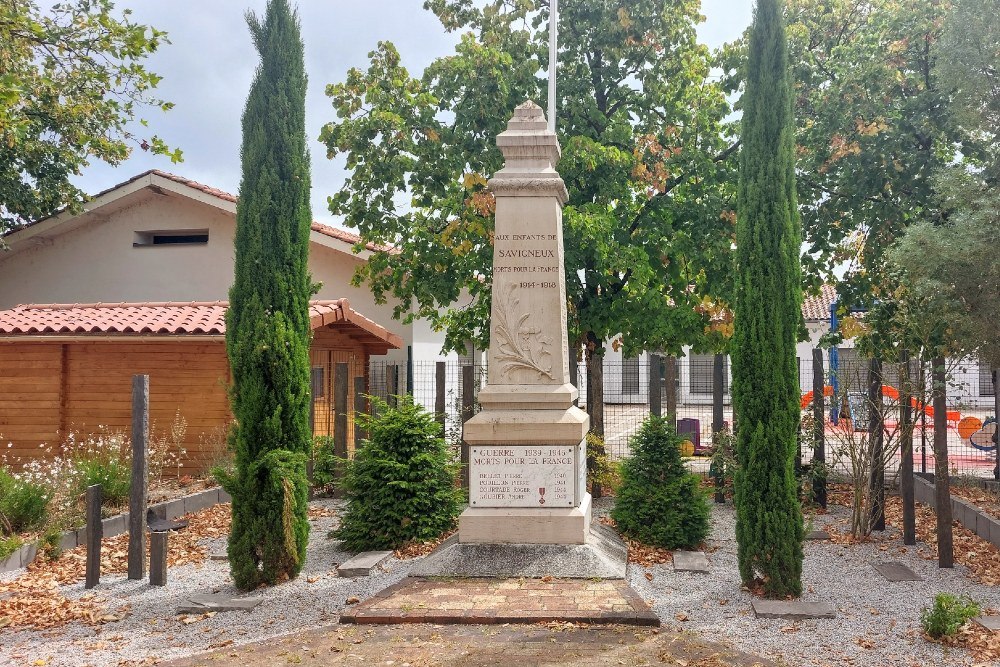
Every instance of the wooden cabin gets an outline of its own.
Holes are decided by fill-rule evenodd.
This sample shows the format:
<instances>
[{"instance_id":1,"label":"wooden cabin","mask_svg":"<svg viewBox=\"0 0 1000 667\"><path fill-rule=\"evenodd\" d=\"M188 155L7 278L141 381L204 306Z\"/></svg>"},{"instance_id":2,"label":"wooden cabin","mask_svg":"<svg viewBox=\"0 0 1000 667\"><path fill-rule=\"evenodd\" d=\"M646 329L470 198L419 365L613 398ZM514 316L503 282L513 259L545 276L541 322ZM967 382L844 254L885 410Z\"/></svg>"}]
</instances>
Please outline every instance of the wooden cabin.
<instances>
[{"instance_id":1,"label":"wooden cabin","mask_svg":"<svg viewBox=\"0 0 1000 667\"><path fill-rule=\"evenodd\" d=\"M131 421L131 387L134 374L149 374L151 435L154 440L168 436L179 415L187 424L181 446L187 451L184 471L201 472L217 461L223 452L225 431L231 420L227 393L230 377L225 345L225 302L162 302L28 305L0 311L0 450L10 462L23 462L41 456L54 455L71 432L80 437L106 430L129 432ZM309 312L314 334L311 349L315 433L334 436L336 422L332 413L336 400L336 364L347 364L348 448L352 447L354 388L366 387L369 358L403 346L401 338L351 309L347 299L312 301Z\"/></svg>"}]
</instances>

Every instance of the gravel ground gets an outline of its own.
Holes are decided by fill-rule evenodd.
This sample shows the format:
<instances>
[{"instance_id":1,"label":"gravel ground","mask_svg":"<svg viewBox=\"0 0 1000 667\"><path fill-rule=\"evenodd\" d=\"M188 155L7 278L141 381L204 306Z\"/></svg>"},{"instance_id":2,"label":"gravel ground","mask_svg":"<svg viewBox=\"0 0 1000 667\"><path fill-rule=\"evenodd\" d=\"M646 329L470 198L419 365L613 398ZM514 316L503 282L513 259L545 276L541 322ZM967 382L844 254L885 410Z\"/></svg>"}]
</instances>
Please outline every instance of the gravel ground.
<instances>
[{"instance_id":1,"label":"gravel ground","mask_svg":"<svg viewBox=\"0 0 1000 667\"><path fill-rule=\"evenodd\" d=\"M130 611L124 620L93 627L75 623L54 631L0 630L0 666L39 664L70 667L113 665L128 662L179 657L221 646L234 645L335 622L349 597L364 599L405 577L412 561L390 560L368 578L338 578L335 567L352 556L336 549L339 543L326 537L336 518L319 518L311 521L312 533L305 567L297 580L254 593L240 594L232 585L226 561L207 561L199 565L170 568L167 587L150 587L147 582L126 580L125 575L102 575L101 584L92 591L109 600L107 607L111 614L128 605ZM265 599L252 612L226 612L188 624L178 621L175 610L189 595L217 592ZM225 539L206 540L210 553L225 553ZM82 582L64 588L68 597L77 597L85 593ZM337 507L340 501L318 500L313 504ZM0 577L12 579L16 572Z\"/></svg>"},{"instance_id":2,"label":"gravel ground","mask_svg":"<svg viewBox=\"0 0 1000 667\"><path fill-rule=\"evenodd\" d=\"M750 608L751 596L739 587L731 505L714 506L709 574L675 573L670 565L648 568L630 566L629 582L654 608L665 624L697 632L704 638L793 665L972 665L965 651L945 651L919 637L919 613L937 592L967 593L987 607L1000 608L1000 594L994 588L973 583L961 565L950 571L938 570L934 562L921 559L913 548L903 549L897 531L890 529L884 541L846 547L827 542L807 542L804 572L805 600L830 602L838 609L837 619L796 622L756 619ZM413 562L391 559L369 578L339 579L334 568L350 557L325 535L337 520L333 518L314 519L306 569L297 580L250 595L265 598L253 612L227 612L186 624L176 618L175 610L189 594L219 592L237 594L228 576L228 563L222 560L171 569L165 589L129 581L122 575L106 575L95 592L109 599L108 612L130 608L124 620L95 627L74 624L49 632L0 630L0 666L41 664L54 666L115 665L180 657L213 648L233 646L335 622L349 597L364 599L405 577ZM888 583L870 565L885 560L904 562L925 579L921 582ZM835 507L829 515L816 518L814 529L847 518L846 508ZM595 502L595 515L607 514L613 501L604 498ZM82 582L66 588L69 598L85 594ZM225 552L224 540L210 540L210 553ZM339 501L320 500L315 503L336 508ZM678 613L688 616L685 622L676 621Z\"/></svg>"},{"instance_id":3,"label":"gravel ground","mask_svg":"<svg viewBox=\"0 0 1000 667\"><path fill-rule=\"evenodd\" d=\"M739 649L795 665L843 665L886 666L973 665L972 659L965 650L945 649L920 637L919 617L923 607L928 606L939 591L967 594L987 608L1000 608L1000 590L973 582L961 564L950 570L937 569L936 562L922 559L916 552L928 546L904 547L899 531L891 528L875 542L847 547L827 541L806 541L803 580L805 601L827 602L837 608L837 618L793 622L755 618L749 593L740 589L732 505L713 506L711 535L709 542L711 570L708 574L676 573L670 564L647 569L630 565L629 582L643 598L650 600L664 624L695 631L707 639L730 644ZM890 583L873 569L873 562L902 561L925 581ZM848 519L847 508L831 506L830 514L814 518L814 530ZM685 622L676 621L678 613L688 616ZM607 511L608 503L601 499L601 511ZM645 574L654 575L650 582Z\"/></svg>"}]
</instances>

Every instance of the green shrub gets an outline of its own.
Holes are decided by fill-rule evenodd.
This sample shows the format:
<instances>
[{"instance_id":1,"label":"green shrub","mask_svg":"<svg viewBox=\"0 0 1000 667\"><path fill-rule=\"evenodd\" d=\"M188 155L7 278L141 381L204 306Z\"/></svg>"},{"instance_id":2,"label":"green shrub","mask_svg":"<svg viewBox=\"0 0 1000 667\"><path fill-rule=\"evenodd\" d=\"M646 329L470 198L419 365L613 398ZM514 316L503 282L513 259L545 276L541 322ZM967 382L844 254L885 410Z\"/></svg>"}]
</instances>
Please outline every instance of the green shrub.
<instances>
[{"instance_id":1,"label":"green shrub","mask_svg":"<svg viewBox=\"0 0 1000 667\"><path fill-rule=\"evenodd\" d=\"M587 458L587 482L589 486L598 485L605 494L617 483L617 466L609 457L603 438L593 433L588 432L586 436Z\"/></svg>"},{"instance_id":2,"label":"green shrub","mask_svg":"<svg viewBox=\"0 0 1000 667\"><path fill-rule=\"evenodd\" d=\"M709 506L698 477L684 469L680 451L683 440L666 419L654 416L649 418L630 441L632 455L621 464L621 481L612 515L622 533L644 543L671 549L695 546L705 539L709 529Z\"/></svg>"},{"instance_id":3,"label":"green shrub","mask_svg":"<svg viewBox=\"0 0 1000 667\"><path fill-rule=\"evenodd\" d=\"M346 550L395 549L409 542L434 539L452 527L459 512L460 493L455 484L458 466L440 433L441 429L433 415L414 403L411 397L401 397L399 407L392 407L373 397L377 417L357 415L359 424L370 437L346 464L342 487L348 502L339 527L331 534L342 541Z\"/></svg>"},{"instance_id":4,"label":"green shrub","mask_svg":"<svg viewBox=\"0 0 1000 667\"><path fill-rule=\"evenodd\" d=\"M953 635L970 619L980 614L980 606L970 598L966 596L957 596L947 593L940 593L935 596L933 607L924 608L921 615L921 623L924 630L930 637L937 638Z\"/></svg>"},{"instance_id":5,"label":"green shrub","mask_svg":"<svg viewBox=\"0 0 1000 667\"><path fill-rule=\"evenodd\" d=\"M102 485L103 503L113 506L123 505L128 500L131 483L131 468L130 463L116 454L90 455L73 460L76 496L82 496L88 487L94 485Z\"/></svg>"},{"instance_id":6,"label":"green shrub","mask_svg":"<svg viewBox=\"0 0 1000 667\"><path fill-rule=\"evenodd\" d=\"M314 441L313 475L312 484L314 488L323 488L331 486L337 477L338 471L341 465L341 460L334 454L334 439L330 436L315 436Z\"/></svg>"},{"instance_id":7,"label":"green shrub","mask_svg":"<svg viewBox=\"0 0 1000 667\"><path fill-rule=\"evenodd\" d=\"M46 520L47 509L51 495L49 489L43 484L18 477L4 469L0 469L0 532L16 533L28 531L38 527Z\"/></svg>"}]
</instances>

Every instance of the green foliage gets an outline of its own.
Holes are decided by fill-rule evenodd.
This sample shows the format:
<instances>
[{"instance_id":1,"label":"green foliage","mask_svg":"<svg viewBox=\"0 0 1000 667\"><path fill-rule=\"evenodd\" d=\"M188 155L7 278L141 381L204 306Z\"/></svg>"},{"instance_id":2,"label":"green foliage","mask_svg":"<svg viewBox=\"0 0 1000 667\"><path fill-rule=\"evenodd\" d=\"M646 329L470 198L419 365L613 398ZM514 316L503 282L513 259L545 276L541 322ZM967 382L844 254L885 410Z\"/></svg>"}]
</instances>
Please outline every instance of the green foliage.
<instances>
[{"instance_id":1,"label":"green foliage","mask_svg":"<svg viewBox=\"0 0 1000 667\"><path fill-rule=\"evenodd\" d=\"M741 578L746 586L760 582L767 597L799 596L801 589L803 523L793 466L800 413L796 342L802 316L799 255L801 234L796 199L791 81L781 0L758 0L749 39L749 58L743 107L737 232L735 326L732 342L733 406L738 419L735 449L738 461L735 476L736 535Z\"/></svg>"},{"instance_id":2,"label":"green foliage","mask_svg":"<svg viewBox=\"0 0 1000 667\"><path fill-rule=\"evenodd\" d=\"M608 339L620 333L626 355L646 349L680 350L685 343L716 348L724 336L714 328L713 310L724 309L731 274L729 260L734 229L732 177L736 144L722 122L731 113L723 85L708 75L715 62L707 48L697 43L698 1L682 0L666 5L659 0L564 0L560 7L558 132L563 153L558 168L571 196L564 210L565 264L571 341ZM415 78L403 66L394 45L382 41L371 54L367 69L351 69L343 80L326 88L338 117L320 133L330 157L345 156L350 176L345 186L330 197L330 209L367 242L394 248L376 250L355 280L370 285L377 299L397 298L396 317L425 318L446 333L446 347L463 351L469 339L486 346L492 277L493 198L485 183L503 164L494 142L517 105L528 99L544 102L548 2L544 0L468 2L464 0L430 0L424 4L447 29L463 33L453 55L436 60Z\"/></svg>"},{"instance_id":3,"label":"green foliage","mask_svg":"<svg viewBox=\"0 0 1000 667\"><path fill-rule=\"evenodd\" d=\"M615 505L612 515L622 533L641 542L670 549L694 547L704 540L709 530L709 505L698 476L687 471L682 462L680 448L684 438L678 435L668 420L653 416L646 420L629 443L633 454L621 464L621 483L617 491Z\"/></svg>"},{"instance_id":4,"label":"green foliage","mask_svg":"<svg viewBox=\"0 0 1000 667\"><path fill-rule=\"evenodd\" d=\"M921 624L925 632L931 637L935 639L955 634L967 621L980 614L980 606L970 598L964 595L960 597L949 593L940 593L935 596L933 607L925 607L921 614Z\"/></svg>"},{"instance_id":5,"label":"green foliage","mask_svg":"<svg viewBox=\"0 0 1000 667\"><path fill-rule=\"evenodd\" d=\"M341 540L346 550L394 549L412 541L424 541L436 538L452 527L459 512L459 491L456 486L457 465L450 450L440 435L440 426L431 414L413 402L412 397L401 397L399 407L391 407L377 398L372 398L377 416L357 415L360 425L370 436L357 451L354 459L347 463L342 486L347 499L347 507L333 536Z\"/></svg>"},{"instance_id":6,"label":"green foliage","mask_svg":"<svg viewBox=\"0 0 1000 667\"><path fill-rule=\"evenodd\" d=\"M909 225L921 221L941 222L947 212L936 198L933 177L939 169L963 153L979 150L961 134L948 108L949 86L935 72L936 47L950 3L919 0L882 0L860 3L855 0L789 0L788 25L796 89L798 190L808 251L801 260L812 283L837 280L842 306L871 306L877 301L887 301L896 284L886 273L885 252ZM982 22L971 18L961 30Z\"/></svg>"},{"instance_id":7,"label":"green foliage","mask_svg":"<svg viewBox=\"0 0 1000 667\"><path fill-rule=\"evenodd\" d=\"M603 438L589 431L586 436L587 480L588 486L599 485L605 492L614 486L618 480L618 467L610 458Z\"/></svg>"},{"instance_id":8,"label":"green foliage","mask_svg":"<svg viewBox=\"0 0 1000 667\"><path fill-rule=\"evenodd\" d=\"M0 536L0 561L3 561L20 548L25 543L19 536L14 535L7 537Z\"/></svg>"},{"instance_id":9,"label":"green foliage","mask_svg":"<svg viewBox=\"0 0 1000 667\"><path fill-rule=\"evenodd\" d=\"M0 233L50 214L67 205L77 210L85 196L71 181L94 158L116 166L126 159L134 146L180 160L180 151L170 149L158 136L137 137L132 127L139 109L145 105L167 110L173 105L151 96L161 77L146 69L143 61L167 41L164 32L131 21L129 9L116 14L112 0L68 0L43 11L34 0L21 0L0 5L0 42L3 54L0 86Z\"/></svg>"},{"instance_id":10,"label":"green foliage","mask_svg":"<svg viewBox=\"0 0 1000 667\"><path fill-rule=\"evenodd\" d=\"M315 488L326 488L333 484L342 465L342 460L337 457L334 452L334 438L330 436L316 436L313 445L313 478L312 483Z\"/></svg>"},{"instance_id":11,"label":"green foliage","mask_svg":"<svg viewBox=\"0 0 1000 667\"><path fill-rule=\"evenodd\" d=\"M243 114L242 172L235 241L235 274L227 317L227 348L232 372L231 403L237 425L231 436L235 468L231 475L221 475L224 488L233 496L233 521L229 543L229 559L235 583L239 588L250 589L296 576L303 565L308 537L306 459L313 442L309 424L309 349L311 333L307 303L314 290L307 267L311 218L309 206L310 176L305 140L304 108L306 80L298 19L285 0L269 0L263 21L253 14L246 15L251 35L261 59Z\"/></svg>"},{"instance_id":12,"label":"green foliage","mask_svg":"<svg viewBox=\"0 0 1000 667\"><path fill-rule=\"evenodd\" d=\"M4 468L0 468L0 533L13 534L29 531L42 525L46 518L51 493L45 485L16 476Z\"/></svg>"},{"instance_id":13,"label":"green foliage","mask_svg":"<svg viewBox=\"0 0 1000 667\"><path fill-rule=\"evenodd\" d=\"M115 453L110 455L104 455L77 457L71 462L74 469L74 495L78 497L84 495L88 487L94 485L102 485L103 504L111 506L121 506L127 502L131 486L131 469L130 462Z\"/></svg>"}]
</instances>

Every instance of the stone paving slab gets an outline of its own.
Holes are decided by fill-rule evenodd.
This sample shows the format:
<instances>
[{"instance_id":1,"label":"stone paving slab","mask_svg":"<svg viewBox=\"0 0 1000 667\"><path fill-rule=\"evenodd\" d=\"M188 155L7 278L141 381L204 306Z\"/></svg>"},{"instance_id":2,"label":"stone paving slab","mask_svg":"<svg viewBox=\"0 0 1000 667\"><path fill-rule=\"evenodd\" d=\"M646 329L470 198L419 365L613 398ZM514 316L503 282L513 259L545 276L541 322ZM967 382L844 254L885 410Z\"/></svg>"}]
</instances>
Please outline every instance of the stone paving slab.
<instances>
[{"instance_id":1,"label":"stone paving slab","mask_svg":"<svg viewBox=\"0 0 1000 667\"><path fill-rule=\"evenodd\" d=\"M353 607L346 608L340 617L341 623L372 624L425 623L444 624L489 624L559 622L659 626L659 618L624 580L585 580L569 579L419 578L410 577Z\"/></svg>"},{"instance_id":2,"label":"stone paving slab","mask_svg":"<svg viewBox=\"0 0 1000 667\"><path fill-rule=\"evenodd\" d=\"M704 552L696 551L673 551L673 565L675 571L705 573L709 572L709 562L707 556Z\"/></svg>"},{"instance_id":3,"label":"stone paving slab","mask_svg":"<svg viewBox=\"0 0 1000 667\"><path fill-rule=\"evenodd\" d=\"M987 629L993 631L1000 631L1000 616L981 616L973 618L974 622Z\"/></svg>"},{"instance_id":4,"label":"stone paving slab","mask_svg":"<svg viewBox=\"0 0 1000 667\"><path fill-rule=\"evenodd\" d=\"M877 571L890 582L917 581L922 581L923 578L914 573L912 569L900 562L885 562L873 564L873 568Z\"/></svg>"},{"instance_id":5,"label":"stone paving slab","mask_svg":"<svg viewBox=\"0 0 1000 667\"><path fill-rule=\"evenodd\" d=\"M218 612L231 611L248 611L253 609L262 602L263 598L235 598L222 594L207 594L203 595L194 595L187 598L186 603L179 605L177 613L202 613L212 611Z\"/></svg>"},{"instance_id":6,"label":"stone paving slab","mask_svg":"<svg viewBox=\"0 0 1000 667\"><path fill-rule=\"evenodd\" d=\"M358 554L336 568L340 577L353 577L368 576L371 570L376 567L387 559L392 555L392 551L369 551Z\"/></svg>"},{"instance_id":7,"label":"stone paving slab","mask_svg":"<svg viewBox=\"0 0 1000 667\"><path fill-rule=\"evenodd\" d=\"M805 539L810 540L826 540L830 539L830 535L827 531L821 530L814 530L806 533Z\"/></svg>"},{"instance_id":8,"label":"stone paving slab","mask_svg":"<svg viewBox=\"0 0 1000 667\"><path fill-rule=\"evenodd\" d=\"M827 603L799 601L769 600L754 599L751 605L757 618L777 618L791 620L797 620L823 618L835 618L836 613L833 607Z\"/></svg>"}]
</instances>

